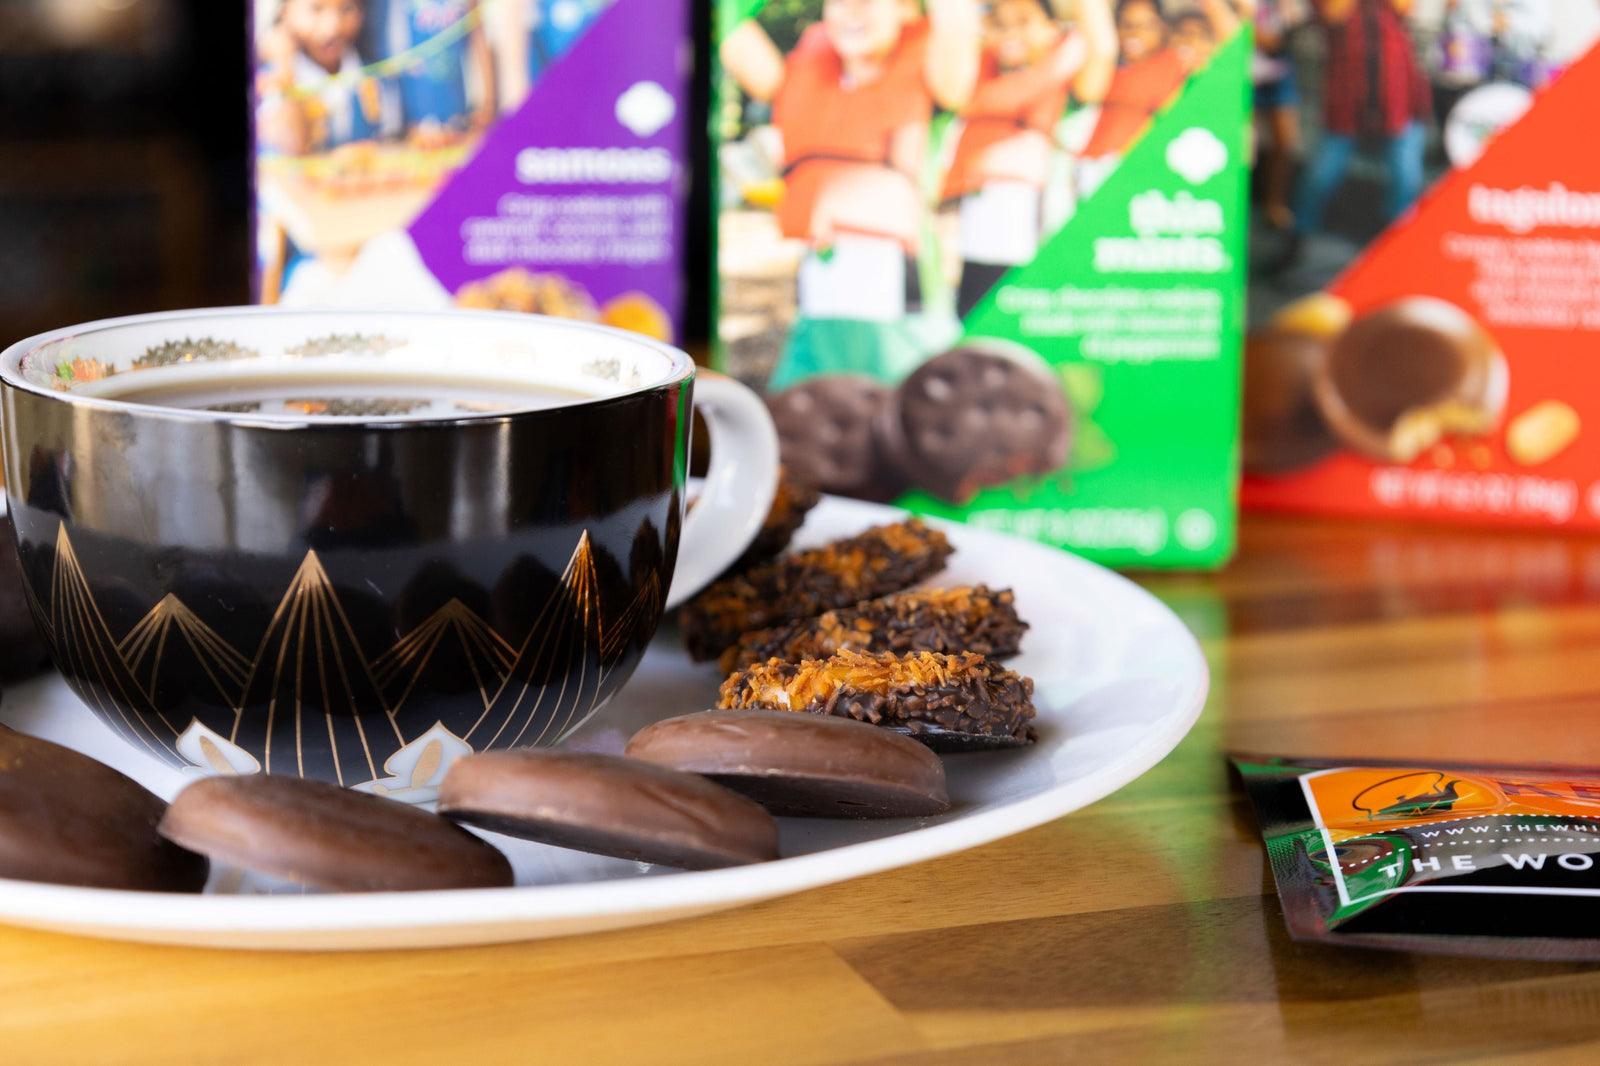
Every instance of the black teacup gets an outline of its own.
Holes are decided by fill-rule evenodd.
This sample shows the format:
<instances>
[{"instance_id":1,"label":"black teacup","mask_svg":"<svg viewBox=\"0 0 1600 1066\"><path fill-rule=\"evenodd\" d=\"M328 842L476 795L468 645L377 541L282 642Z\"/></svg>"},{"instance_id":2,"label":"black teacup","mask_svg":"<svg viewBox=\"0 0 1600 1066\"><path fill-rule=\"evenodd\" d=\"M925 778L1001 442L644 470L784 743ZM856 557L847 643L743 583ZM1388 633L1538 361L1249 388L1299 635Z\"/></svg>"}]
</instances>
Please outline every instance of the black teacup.
<instances>
[{"instance_id":1,"label":"black teacup","mask_svg":"<svg viewBox=\"0 0 1600 1066\"><path fill-rule=\"evenodd\" d=\"M94 712L128 742L172 764L212 771L289 773L423 799L453 756L472 750L553 743L587 718L632 674L665 609L694 591L736 558L760 526L776 481L776 440L760 399L730 380L700 372L683 352L628 333L536 316L491 313L297 312L254 308L183 312L92 323L19 342L2 355L6 490L35 616L63 675ZM700 503L684 518L692 396L713 430L712 465Z\"/></svg>"}]
</instances>

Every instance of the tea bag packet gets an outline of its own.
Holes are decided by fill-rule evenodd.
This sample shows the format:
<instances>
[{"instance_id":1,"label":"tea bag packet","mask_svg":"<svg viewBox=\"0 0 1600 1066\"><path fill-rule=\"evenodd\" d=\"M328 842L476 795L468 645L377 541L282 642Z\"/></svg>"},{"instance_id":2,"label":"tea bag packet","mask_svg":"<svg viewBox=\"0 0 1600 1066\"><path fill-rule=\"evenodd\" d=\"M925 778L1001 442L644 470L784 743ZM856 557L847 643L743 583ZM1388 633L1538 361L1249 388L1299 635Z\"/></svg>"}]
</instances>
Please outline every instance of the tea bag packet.
<instances>
[{"instance_id":1,"label":"tea bag packet","mask_svg":"<svg viewBox=\"0 0 1600 1066\"><path fill-rule=\"evenodd\" d=\"M1443 764L1426 761L1327 760L1235 755L1232 759L1254 808L1292 936L1343 945L1488 956L1563 959L1600 958L1600 769Z\"/></svg>"}]
</instances>

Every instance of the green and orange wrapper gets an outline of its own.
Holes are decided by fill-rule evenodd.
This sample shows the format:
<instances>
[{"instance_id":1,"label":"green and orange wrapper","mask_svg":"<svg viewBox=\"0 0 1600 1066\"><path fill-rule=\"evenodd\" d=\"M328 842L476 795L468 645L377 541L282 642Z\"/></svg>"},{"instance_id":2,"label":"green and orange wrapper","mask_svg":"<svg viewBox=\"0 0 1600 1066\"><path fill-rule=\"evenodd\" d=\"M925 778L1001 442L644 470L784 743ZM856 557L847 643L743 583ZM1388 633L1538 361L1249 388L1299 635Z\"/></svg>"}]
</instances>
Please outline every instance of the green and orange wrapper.
<instances>
[{"instance_id":1,"label":"green and orange wrapper","mask_svg":"<svg viewBox=\"0 0 1600 1066\"><path fill-rule=\"evenodd\" d=\"M1302 759L1237 755L1231 757L1254 807L1291 935L1300 939L1355 946L1501 957L1600 960L1600 769L1416 762Z\"/></svg>"}]
</instances>

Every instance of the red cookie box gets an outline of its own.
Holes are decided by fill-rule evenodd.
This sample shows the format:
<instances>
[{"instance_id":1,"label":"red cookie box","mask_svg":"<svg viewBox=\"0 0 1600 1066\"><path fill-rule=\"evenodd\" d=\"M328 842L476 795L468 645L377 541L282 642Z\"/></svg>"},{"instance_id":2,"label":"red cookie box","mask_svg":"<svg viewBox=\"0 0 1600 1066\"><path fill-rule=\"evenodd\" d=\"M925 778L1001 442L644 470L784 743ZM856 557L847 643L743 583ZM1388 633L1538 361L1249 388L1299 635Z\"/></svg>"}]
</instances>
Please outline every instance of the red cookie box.
<instances>
[{"instance_id":1,"label":"red cookie box","mask_svg":"<svg viewBox=\"0 0 1600 1066\"><path fill-rule=\"evenodd\" d=\"M1243 505L1258 509L1545 528L1600 529L1600 158L1592 134L1595 102L1600 99L1600 52L1590 51L1531 93L1531 107L1491 135L1474 161L1458 162L1319 293L1284 306L1253 329L1246 362ZM1473 394L1480 425L1452 424L1431 444L1426 426L1385 459L1336 417L1338 367L1353 381L1349 334L1369 316L1417 306L1417 299L1443 301L1471 317L1502 356L1496 383ZM1420 403L1431 339L1417 333L1391 343L1380 364L1369 355L1367 390L1411 389ZM1450 150L1451 118L1444 118L1444 147Z\"/></svg>"}]
</instances>

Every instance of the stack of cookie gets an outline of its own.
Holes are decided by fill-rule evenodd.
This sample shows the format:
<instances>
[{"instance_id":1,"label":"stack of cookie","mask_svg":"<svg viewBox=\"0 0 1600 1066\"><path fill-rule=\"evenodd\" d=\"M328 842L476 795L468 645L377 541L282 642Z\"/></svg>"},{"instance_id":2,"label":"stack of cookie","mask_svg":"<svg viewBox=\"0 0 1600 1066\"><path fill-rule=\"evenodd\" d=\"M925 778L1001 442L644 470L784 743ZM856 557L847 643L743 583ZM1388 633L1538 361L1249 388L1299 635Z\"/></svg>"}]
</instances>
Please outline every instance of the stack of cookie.
<instances>
[{"instance_id":1,"label":"stack of cookie","mask_svg":"<svg viewBox=\"0 0 1600 1066\"><path fill-rule=\"evenodd\" d=\"M1027 624L1016 615L1013 592L978 586L912 588L941 571L953 550L945 535L916 519L873 528L815 550L791 553L722 578L688 604L680 616L688 652L695 661L716 661L728 674L717 705L724 710L760 709L848 717L903 733L940 752L1024 745L1033 741L1032 681L1000 666L997 660L1017 653Z\"/></svg>"}]
</instances>

